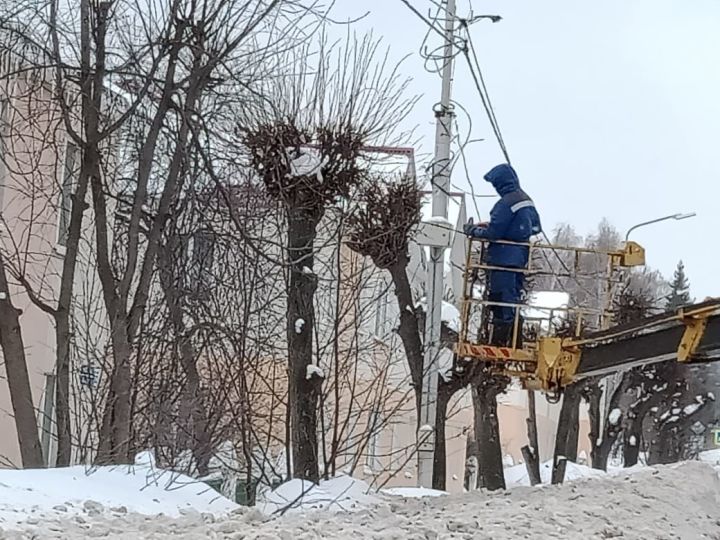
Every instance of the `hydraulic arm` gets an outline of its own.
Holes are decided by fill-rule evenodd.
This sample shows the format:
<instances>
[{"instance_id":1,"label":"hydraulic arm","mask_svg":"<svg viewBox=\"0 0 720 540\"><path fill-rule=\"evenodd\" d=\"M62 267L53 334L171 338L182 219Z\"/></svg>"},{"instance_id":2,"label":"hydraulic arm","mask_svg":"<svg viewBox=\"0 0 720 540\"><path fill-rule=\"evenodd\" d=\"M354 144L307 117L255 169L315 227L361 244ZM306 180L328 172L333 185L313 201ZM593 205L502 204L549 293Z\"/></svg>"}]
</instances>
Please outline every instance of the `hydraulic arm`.
<instances>
[{"instance_id":1,"label":"hydraulic arm","mask_svg":"<svg viewBox=\"0 0 720 540\"><path fill-rule=\"evenodd\" d=\"M536 372L527 378L529 385L538 386L544 390L555 391L577 380L598 375L604 375L634 367L648 365L676 358L680 363L720 361L720 300L711 300L702 303L686 306L673 313L665 314L586 335L582 339L545 337L538 339Z\"/></svg>"}]
</instances>

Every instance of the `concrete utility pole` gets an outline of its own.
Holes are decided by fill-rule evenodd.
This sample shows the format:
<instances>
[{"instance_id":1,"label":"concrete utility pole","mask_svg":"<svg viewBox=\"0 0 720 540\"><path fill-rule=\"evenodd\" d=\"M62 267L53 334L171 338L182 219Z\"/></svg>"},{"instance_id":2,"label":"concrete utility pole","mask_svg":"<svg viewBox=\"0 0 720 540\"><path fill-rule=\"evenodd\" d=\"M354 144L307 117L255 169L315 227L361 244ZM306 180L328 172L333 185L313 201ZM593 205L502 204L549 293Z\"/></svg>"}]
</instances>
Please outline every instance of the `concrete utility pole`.
<instances>
[{"instance_id":1,"label":"concrete utility pole","mask_svg":"<svg viewBox=\"0 0 720 540\"><path fill-rule=\"evenodd\" d=\"M438 358L441 351L440 344L444 262L445 247L431 246L428 273L426 283L426 307L422 395L418 439L418 486L432 488L434 451L435 447L435 427L438 380ZM432 216L438 221L447 221L448 213L448 194L450 187L450 148L452 136L452 122L454 115L451 97L454 49L455 0L447 0L445 12L444 46L443 59L441 100L435 112L436 118L435 154L432 172Z\"/></svg>"}]
</instances>

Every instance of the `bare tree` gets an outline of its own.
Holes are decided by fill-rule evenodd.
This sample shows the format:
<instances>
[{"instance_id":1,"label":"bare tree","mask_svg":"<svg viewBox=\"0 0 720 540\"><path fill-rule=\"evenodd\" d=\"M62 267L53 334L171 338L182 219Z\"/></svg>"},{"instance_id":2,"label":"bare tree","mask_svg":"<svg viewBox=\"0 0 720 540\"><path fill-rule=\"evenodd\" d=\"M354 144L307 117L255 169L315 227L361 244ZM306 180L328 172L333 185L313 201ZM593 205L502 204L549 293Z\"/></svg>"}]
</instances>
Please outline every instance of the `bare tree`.
<instances>
[{"instance_id":1,"label":"bare tree","mask_svg":"<svg viewBox=\"0 0 720 540\"><path fill-rule=\"evenodd\" d=\"M421 217L421 204L422 194L413 175L407 175L396 178L373 178L359 194L359 209L350 217L351 231L349 244L352 249L371 259L377 268L387 271L391 277L399 315L399 323L396 331L402 342L415 399L416 417L419 422L419 416L424 360L423 355L422 332L425 325L425 313L414 296L410 275L410 242ZM451 367L439 380L436 406L435 433L435 450L433 472L433 488L445 490L446 474L446 424L449 414L448 409L453 397L470 383L480 370L478 363L460 364L455 358ZM443 321L441 336L444 347L451 350L457 339L457 334Z\"/></svg>"},{"instance_id":2,"label":"bare tree","mask_svg":"<svg viewBox=\"0 0 720 540\"><path fill-rule=\"evenodd\" d=\"M415 394L416 408L419 412L423 370L423 348L421 336L422 326L418 319L420 310L413 295L408 269L410 261L409 242L420 221L422 194L413 176L383 182L373 178L360 194L360 208L350 218L352 230L349 243L350 247L359 253L370 258L379 269L387 270L391 276L399 312L399 324L397 332L402 341Z\"/></svg>"},{"instance_id":3,"label":"bare tree","mask_svg":"<svg viewBox=\"0 0 720 540\"><path fill-rule=\"evenodd\" d=\"M393 70L388 71L387 58L376 63L378 44L369 37L359 41L349 39L337 52L321 43L317 66L313 74L307 65L300 68L302 75L291 80L281 78L264 92L269 98L269 107L256 111L253 122L238 127L251 158L251 164L263 181L269 193L283 206L286 222L286 246L289 271L287 297L287 338L289 369L289 401L292 405L291 418L294 476L318 481L319 461L317 435L317 409L322 378L313 366L313 331L315 324L314 300L317 284L313 270L318 227L328 209L339 199L347 199L367 175L368 165L362 162L363 146L385 141L409 109L411 103L402 98L405 84ZM309 50L300 50L302 57L309 57Z\"/></svg>"}]
</instances>

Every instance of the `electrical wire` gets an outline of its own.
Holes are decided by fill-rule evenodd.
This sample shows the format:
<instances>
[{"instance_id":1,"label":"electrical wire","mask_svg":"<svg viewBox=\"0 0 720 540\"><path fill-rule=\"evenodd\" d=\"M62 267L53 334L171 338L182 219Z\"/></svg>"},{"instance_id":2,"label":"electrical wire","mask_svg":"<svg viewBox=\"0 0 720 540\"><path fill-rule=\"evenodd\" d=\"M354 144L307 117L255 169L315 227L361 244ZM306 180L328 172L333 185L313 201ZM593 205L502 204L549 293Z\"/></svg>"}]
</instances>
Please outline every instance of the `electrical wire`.
<instances>
[{"instance_id":1,"label":"electrical wire","mask_svg":"<svg viewBox=\"0 0 720 540\"><path fill-rule=\"evenodd\" d=\"M479 95L494 134L507 163L511 163L510 157L492 104L477 56L470 32L467 20L461 20L461 27L465 32L467 45L462 51L467 63L477 91Z\"/></svg>"},{"instance_id":2,"label":"electrical wire","mask_svg":"<svg viewBox=\"0 0 720 540\"><path fill-rule=\"evenodd\" d=\"M437 8L429 20L407 0L400 0L408 9L428 27L419 50L425 64L425 69L430 73L439 74L446 63L460 54L464 55L469 67L492 129L507 162L510 163L508 151L493 107L487 91L487 87L468 28L477 18L464 19L458 18L458 30L464 30L465 37L457 36L450 40L437 26L444 8L443 4L434 0L429 1ZM471 196L476 214L479 218L480 214L477 198L494 198L494 195L479 195L475 193L475 187L471 178L465 148L473 141L471 137L473 129L472 116L462 104L453 99L452 108L461 110L465 114L468 124L467 137L461 138L459 123L455 119L456 135L447 134L458 149L437 172L437 161L432 162L425 170L429 173L432 189L441 189L445 195L450 196L449 190L437 185L435 178L439 173L446 173L451 176L457 162L461 161L470 192L453 184L453 187ZM433 32L441 36L443 43L429 52L427 46L430 36ZM455 52L448 56L444 54L444 48L447 43L451 43ZM438 112L439 102L433 106L434 113ZM443 54L436 54L442 49ZM429 67L434 62L434 68Z\"/></svg>"},{"instance_id":3,"label":"electrical wire","mask_svg":"<svg viewBox=\"0 0 720 540\"><path fill-rule=\"evenodd\" d=\"M450 40L437 26L443 7L441 3L430 0L436 7L435 13L431 20L427 19L407 0L401 0L413 13L417 17L423 21L428 27L420 49L420 55L425 59L425 69L429 72L438 74L447 61L462 53L465 57L494 134L507 162L510 163L509 154L487 89L487 85L481 70L472 38L469 32L469 25L480 18L458 19L458 30L464 30L465 38L459 36ZM452 141L456 142L459 150L456 156L442 166L447 168L450 176L457 161L461 159L477 214L480 215L476 200L478 198L474 192L474 186L470 176L465 153L465 146L469 144L472 131L472 117L463 106L454 100L452 105L464 111L468 119L468 135L464 141L459 138L459 126L456 121L458 135L451 137ZM428 38L433 31L443 38L443 44L428 54L427 50ZM444 46L448 43L452 43L454 52L449 58L446 54L438 55L437 51L442 49L444 54ZM434 188L439 188L433 180L437 174L436 163L432 163L431 184ZM430 62L435 63L434 69L429 68ZM435 104L434 109L436 113L439 104ZM441 187L447 196L447 190Z\"/></svg>"},{"instance_id":4,"label":"electrical wire","mask_svg":"<svg viewBox=\"0 0 720 540\"><path fill-rule=\"evenodd\" d=\"M449 40L442 30L438 29L435 25L439 17L439 13L432 22L427 19L411 4L409 0L399 0L404 4L421 20L430 28L430 30L434 31L445 41L449 41Z\"/></svg>"},{"instance_id":5,"label":"electrical wire","mask_svg":"<svg viewBox=\"0 0 720 540\"><path fill-rule=\"evenodd\" d=\"M499 137L499 142L500 142L504 152L507 153L503 137L494 110L480 65L471 35L469 31L469 27L465 27L470 53L472 53L474 64L477 69L478 77L488 105L488 114L497 130Z\"/></svg>"}]
</instances>

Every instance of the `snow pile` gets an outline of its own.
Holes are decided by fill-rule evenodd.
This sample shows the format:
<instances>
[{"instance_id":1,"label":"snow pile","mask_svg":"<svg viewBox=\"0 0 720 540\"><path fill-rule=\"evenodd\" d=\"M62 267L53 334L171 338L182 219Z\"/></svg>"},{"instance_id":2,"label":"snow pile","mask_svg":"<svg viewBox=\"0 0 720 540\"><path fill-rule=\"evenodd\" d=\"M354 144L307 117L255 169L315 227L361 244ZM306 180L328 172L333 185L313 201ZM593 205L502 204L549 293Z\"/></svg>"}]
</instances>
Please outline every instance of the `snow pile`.
<instances>
[{"instance_id":1,"label":"snow pile","mask_svg":"<svg viewBox=\"0 0 720 540\"><path fill-rule=\"evenodd\" d=\"M381 491L383 494L407 498L438 497L448 495L448 493L444 491L426 488L400 487L388 488Z\"/></svg>"},{"instance_id":2,"label":"snow pile","mask_svg":"<svg viewBox=\"0 0 720 540\"><path fill-rule=\"evenodd\" d=\"M615 408L609 413L608 420L611 425L617 425L621 417L621 411L619 408Z\"/></svg>"},{"instance_id":3,"label":"snow pile","mask_svg":"<svg viewBox=\"0 0 720 540\"><path fill-rule=\"evenodd\" d=\"M164 514L177 517L189 511L219 515L228 513L238 508L237 504L221 496L209 486L186 476L155 468L152 460L144 453L139 455L139 464L134 466L99 467L88 469L82 466L51 469L0 470L0 528L32 518L39 520L61 516L87 514L91 515L108 513L123 514L129 512L150 515Z\"/></svg>"},{"instance_id":4,"label":"snow pile","mask_svg":"<svg viewBox=\"0 0 720 540\"><path fill-rule=\"evenodd\" d=\"M717 538L720 527L720 479L710 465L698 462L688 462L679 465L646 469L630 475L589 479L560 486L520 487L510 491L497 493L476 492L438 497L391 499L371 508L362 508L355 512L293 512L271 519L251 509L237 511L219 520L195 514L175 519L163 516L150 518L136 514L88 516L82 523L68 518L28 526L14 537L3 531L4 536L11 539L32 537L77 540L90 537L115 538L192 539L205 538L259 540L284 539L303 540L318 539L491 538L495 540L513 540L523 538L546 540L563 538L580 539L621 538L625 540Z\"/></svg>"},{"instance_id":5,"label":"snow pile","mask_svg":"<svg viewBox=\"0 0 720 540\"><path fill-rule=\"evenodd\" d=\"M296 334L301 334L303 330L305 324L305 320L301 318L299 318L295 321L294 326Z\"/></svg>"},{"instance_id":6,"label":"snow pile","mask_svg":"<svg viewBox=\"0 0 720 540\"><path fill-rule=\"evenodd\" d=\"M446 301L443 301L441 307L441 321L446 324L448 329L457 333L460 328L460 312L454 305ZM427 299L424 297L417 302L416 308L426 312L427 310Z\"/></svg>"},{"instance_id":7,"label":"snow pile","mask_svg":"<svg viewBox=\"0 0 720 540\"><path fill-rule=\"evenodd\" d=\"M695 413L702 405L701 403L694 403L689 405L688 405L683 408L683 414L687 416L689 416Z\"/></svg>"},{"instance_id":8,"label":"snow pile","mask_svg":"<svg viewBox=\"0 0 720 540\"><path fill-rule=\"evenodd\" d=\"M287 512L297 512L311 510L350 511L359 509L379 502L378 498L370 494L370 486L363 481L342 475L316 485L312 482L295 479L283 484L274 490L258 496L256 507L265 514L283 514Z\"/></svg>"},{"instance_id":9,"label":"snow pile","mask_svg":"<svg viewBox=\"0 0 720 540\"><path fill-rule=\"evenodd\" d=\"M708 463L717 467L720 468L720 447L715 449L706 451L699 453L699 460L703 462Z\"/></svg>"},{"instance_id":10,"label":"snow pile","mask_svg":"<svg viewBox=\"0 0 720 540\"><path fill-rule=\"evenodd\" d=\"M600 470L568 461L566 464L565 477L565 481L569 482L585 478L601 478L609 475L604 471ZM506 484L509 488L520 486L529 486L530 482L526 466L524 463L504 469ZM546 484L551 482L552 475L553 461L550 460L540 464L540 472L542 483Z\"/></svg>"},{"instance_id":11,"label":"snow pile","mask_svg":"<svg viewBox=\"0 0 720 540\"><path fill-rule=\"evenodd\" d=\"M448 328L452 331L458 333L460 328L460 313L458 309L452 304L443 300L442 305L441 316L441 320L446 323Z\"/></svg>"}]
</instances>

